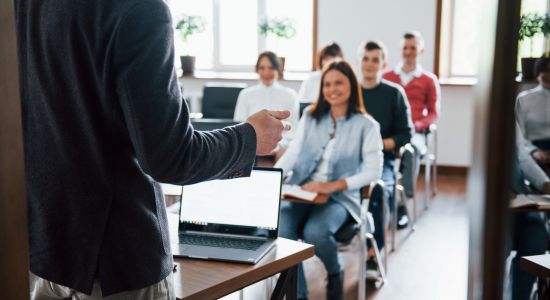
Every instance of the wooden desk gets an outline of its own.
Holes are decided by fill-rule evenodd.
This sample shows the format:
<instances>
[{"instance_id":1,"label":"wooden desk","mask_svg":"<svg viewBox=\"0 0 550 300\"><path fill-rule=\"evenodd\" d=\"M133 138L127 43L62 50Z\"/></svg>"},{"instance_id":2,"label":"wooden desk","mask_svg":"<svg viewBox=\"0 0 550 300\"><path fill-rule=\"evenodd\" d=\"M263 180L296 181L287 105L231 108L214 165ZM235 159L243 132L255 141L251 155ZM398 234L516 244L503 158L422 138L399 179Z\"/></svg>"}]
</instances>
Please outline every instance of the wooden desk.
<instances>
[{"instance_id":1,"label":"wooden desk","mask_svg":"<svg viewBox=\"0 0 550 300\"><path fill-rule=\"evenodd\" d=\"M521 257L520 262L520 267L525 271L533 275L537 276L538 292L538 299L550 299L550 254L546 254L542 255L528 256Z\"/></svg>"},{"instance_id":2,"label":"wooden desk","mask_svg":"<svg viewBox=\"0 0 550 300\"><path fill-rule=\"evenodd\" d=\"M199 299L216 299L241 289L276 274L281 273L271 299L281 299L285 293L287 300L296 299L297 289L297 268L298 264L314 255L314 246L282 238L278 238L274 248L255 265L189 259L175 258L176 270L174 274L174 286L176 297L184 300ZM177 230L178 224L177 215L169 214L171 240L177 240Z\"/></svg>"}]
</instances>

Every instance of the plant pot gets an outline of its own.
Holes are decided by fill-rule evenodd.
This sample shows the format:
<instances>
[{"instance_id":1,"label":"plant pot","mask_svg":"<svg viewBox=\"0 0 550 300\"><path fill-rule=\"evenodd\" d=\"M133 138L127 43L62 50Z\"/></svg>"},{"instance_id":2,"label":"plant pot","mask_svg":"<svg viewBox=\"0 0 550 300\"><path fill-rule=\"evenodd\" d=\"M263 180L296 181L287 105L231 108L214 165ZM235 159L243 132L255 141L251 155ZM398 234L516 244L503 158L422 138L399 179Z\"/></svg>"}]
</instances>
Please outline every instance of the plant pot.
<instances>
[{"instance_id":1,"label":"plant pot","mask_svg":"<svg viewBox=\"0 0 550 300\"><path fill-rule=\"evenodd\" d=\"M286 58L281 56L279 56L279 78L281 78L282 79L284 75L284 70L285 62Z\"/></svg>"},{"instance_id":2,"label":"plant pot","mask_svg":"<svg viewBox=\"0 0 550 300\"><path fill-rule=\"evenodd\" d=\"M194 74L194 70L196 57L194 56L180 56L180 58L182 69L182 74L185 75L190 75Z\"/></svg>"},{"instance_id":3,"label":"plant pot","mask_svg":"<svg viewBox=\"0 0 550 300\"><path fill-rule=\"evenodd\" d=\"M536 62L538 58L534 58L530 57L528 58L521 58L522 82L523 81L527 81L534 80L535 78L535 72L534 67Z\"/></svg>"}]
</instances>

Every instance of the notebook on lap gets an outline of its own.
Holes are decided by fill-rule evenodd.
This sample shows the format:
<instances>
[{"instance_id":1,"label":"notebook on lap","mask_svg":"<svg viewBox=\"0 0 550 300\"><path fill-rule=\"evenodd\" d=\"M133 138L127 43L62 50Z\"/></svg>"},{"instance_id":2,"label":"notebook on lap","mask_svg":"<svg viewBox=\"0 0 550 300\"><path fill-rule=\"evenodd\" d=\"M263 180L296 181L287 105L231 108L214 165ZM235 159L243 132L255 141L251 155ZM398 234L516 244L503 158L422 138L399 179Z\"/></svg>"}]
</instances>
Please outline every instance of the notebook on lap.
<instances>
[{"instance_id":1,"label":"notebook on lap","mask_svg":"<svg viewBox=\"0 0 550 300\"><path fill-rule=\"evenodd\" d=\"M181 257L239 262L253 264L259 261L274 245L278 232L282 179L282 169L254 168L250 177L221 180L213 180L191 185L183 186L179 218L178 241L172 244L172 252L175 257Z\"/></svg>"}]
</instances>

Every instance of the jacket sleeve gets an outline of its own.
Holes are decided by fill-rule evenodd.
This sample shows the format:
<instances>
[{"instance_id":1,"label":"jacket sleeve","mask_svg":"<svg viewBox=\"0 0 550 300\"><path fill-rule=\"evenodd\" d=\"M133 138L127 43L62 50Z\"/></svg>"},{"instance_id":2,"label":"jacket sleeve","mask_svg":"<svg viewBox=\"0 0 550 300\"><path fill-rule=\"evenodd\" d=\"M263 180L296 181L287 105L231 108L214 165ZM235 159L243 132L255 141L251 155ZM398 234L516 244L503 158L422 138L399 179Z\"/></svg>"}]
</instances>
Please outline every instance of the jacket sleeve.
<instances>
[{"instance_id":1,"label":"jacket sleeve","mask_svg":"<svg viewBox=\"0 0 550 300\"><path fill-rule=\"evenodd\" d=\"M415 128L417 132L423 131L428 128L431 124L435 123L439 113L441 95L440 86L438 81L435 75L428 75L429 78L428 83L428 90L426 102L426 106L428 114L415 122Z\"/></svg>"},{"instance_id":2,"label":"jacket sleeve","mask_svg":"<svg viewBox=\"0 0 550 300\"><path fill-rule=\"evenodd\" d=\"M359 172L349 177L345 178L348 190L358 189L371 183L371 182L379 179L382 173L383 157L382 151L383 145L379 125L373 121L375 125L363 131L361 151L362 158Z\"/></svg>"},{"instance_id":3,"label":"jacket sleeve","mask_svg":"<svg viewBox=\"0 0 550 300\"><path fill-rule=\"evenodd\" d=\"M255 158L256 144L256 136L253 127L247 123L211 132L197 132L190 126L188 109L182 98L174 66L173 32L170 13L163 1L140 1L123 16L114 35L112 68L120 109L135 151L136 158L144 171L158 181L176 184L187 184L215 178L228 178L249 175Z\"/></svg>"},{"instance_id":4,"label":"jacket sleeve","mask_svg":"<svg viewBox=\"0 0 550 300\"><path fill-rule=\"evenodd\" d=\"M521 105L522 101L522 94L520 94L516 100L515 108L515 112L517 123L521 132L522 136L523 143L522 147L524 147L526 151L530 154L538 149L535 145L525 138L526 134L525 114L526 114L523 110Z\"/></svg>"},{"instance_id":5,"label":"jacket sleeve","mask_svg":"<svg viewBox=\"0 0 550 300\"><path fill-rule=\"evenodd\" d=\"M546 182L550 181L550 179L532 157L525 147L525 141L522 134L520 128L516 122L516 151L518 158L519 163L519 167L525 177L538 191L542 190L543 186Z\"/></svg>"},{"instance_id":6,"label":"jacket sleeve","mask_svg":"<svg viewBox=\"0 0 550 300\"><path fill-rule=\"evenodd\" d=\"M393 138L395 142L395 150L398 154L399 149L406 144L409 143L412 137L413 129L411 114L410 105L405 92L400 86L395 93L397 93L394 110L393 109L394 114L393 118L394 122L393 126Z\"/></svg>"}]
</instances>

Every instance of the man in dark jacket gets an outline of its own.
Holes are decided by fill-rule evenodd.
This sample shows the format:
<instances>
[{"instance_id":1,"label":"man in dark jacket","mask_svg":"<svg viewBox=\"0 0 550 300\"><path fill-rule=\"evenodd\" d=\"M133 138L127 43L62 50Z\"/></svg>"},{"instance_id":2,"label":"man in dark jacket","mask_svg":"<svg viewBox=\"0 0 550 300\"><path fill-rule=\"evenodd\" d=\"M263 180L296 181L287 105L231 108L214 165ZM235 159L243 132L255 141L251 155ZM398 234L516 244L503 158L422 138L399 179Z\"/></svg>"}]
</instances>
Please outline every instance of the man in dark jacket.
<instances>
[{"instance_id":1,"label":"man in dark jacket","mask_svg":"<svg viewBox=\"0 0 550 300\"><path fill-rule=\"evenodd\" d=\"M190 125L188 109L183 102L174 66L173 35L170 12L162 0L81 1L57 0L34 1L16 0L16 7L28 199L31 283L31 298L69 298L79 292L96 296L123 295L129 298L172 298L170 275L173 267L163 195L159 183L188 184L215 178L230 178L249 175L256 155L269 154L280 140L284 125L280 120L288 117L290 113L262 111L250 117L246 123L209 133L196 132Z\"/></svg>"}]
</instances>

